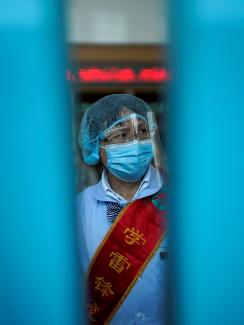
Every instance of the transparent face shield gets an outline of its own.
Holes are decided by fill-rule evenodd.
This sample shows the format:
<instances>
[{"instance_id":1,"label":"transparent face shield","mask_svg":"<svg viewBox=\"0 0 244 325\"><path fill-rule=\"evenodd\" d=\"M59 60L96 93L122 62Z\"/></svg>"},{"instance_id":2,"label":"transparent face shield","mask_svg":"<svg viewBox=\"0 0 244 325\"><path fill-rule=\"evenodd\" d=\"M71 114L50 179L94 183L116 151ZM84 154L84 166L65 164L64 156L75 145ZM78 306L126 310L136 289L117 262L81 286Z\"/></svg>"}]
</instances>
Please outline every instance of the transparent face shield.
<instances>
[{"instance_id":1,"label":"transparent face shield","mask_svg":"<svg viewBox=\"0 0 244 325\"><path fill-rule=\"evenodd\" d=\"M109 172L119 179L126 182L141 182L142 180L155 187L159 188L163 181L163 170L164 170L162 150L160 140L159 133L155 117L152 111L147 112L146 117L136 113L130 112L128 110L123 112L120 118L107 129L104 133L104 138L101 144L101 150L105 150L106 158L103 162Z\"/></svg>"}]
</instances>

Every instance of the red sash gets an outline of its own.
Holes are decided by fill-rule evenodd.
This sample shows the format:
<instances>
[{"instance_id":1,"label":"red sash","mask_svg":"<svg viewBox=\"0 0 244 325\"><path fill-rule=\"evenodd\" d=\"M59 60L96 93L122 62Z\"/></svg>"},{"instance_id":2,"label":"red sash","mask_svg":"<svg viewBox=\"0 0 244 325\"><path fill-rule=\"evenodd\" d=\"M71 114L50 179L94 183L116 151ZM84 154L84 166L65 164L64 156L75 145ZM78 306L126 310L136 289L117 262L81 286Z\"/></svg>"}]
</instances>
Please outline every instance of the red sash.
<instances>
[{"instance_id":1,"label":"red sash","mask_svg":"<svg viewBox=\"0 0 244 325\"><path fill-rule=\"evenodd\" d=\"M165 193L161 192L157 197L150 197L137 200L124 208L119 215L99 247L91 263L88 273L88 312L90 324L107 324L111 319L130 291L143 271L157 249L165 234L166 230L166 209L158 206L158 200L164 199Z\"/></svg>"}]
</instances>

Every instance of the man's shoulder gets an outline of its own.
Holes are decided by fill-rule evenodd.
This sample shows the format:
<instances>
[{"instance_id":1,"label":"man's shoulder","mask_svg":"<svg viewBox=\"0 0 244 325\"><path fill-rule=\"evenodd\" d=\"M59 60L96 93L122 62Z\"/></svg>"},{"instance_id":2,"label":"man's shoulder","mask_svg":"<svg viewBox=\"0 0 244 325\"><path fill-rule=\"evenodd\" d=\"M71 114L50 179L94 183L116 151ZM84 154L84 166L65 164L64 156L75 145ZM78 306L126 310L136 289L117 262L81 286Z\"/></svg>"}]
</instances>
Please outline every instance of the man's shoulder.
<instances>
[{"instance_id":1,"label":"man's shoulder","mask_svg":"<svg viewBox=\"0 0 244 325\"><path fill-rule=\"evenodd\" d=\"M76 196L76 200L78 201L82 201L83 199L87 199L93 196L94 192L96 189L97 184L90 186L86 188L82 191L77 194Z\"/></svg>"},{"instance_id":2,"label":"man's shoulder","mask_svg":"<svg viewBox=\"0 0 244 325\"><path fill-rule=\"evenodd\" d=\"M101 182L100 180L99 182L94 185L88 187L82 191L77 194L76 197L76 203L79 204L80 204L85 201L86 202L87 202L91 201L96 200L96 194L99 190L100 192Z\"/></svg>"}]
</instances>

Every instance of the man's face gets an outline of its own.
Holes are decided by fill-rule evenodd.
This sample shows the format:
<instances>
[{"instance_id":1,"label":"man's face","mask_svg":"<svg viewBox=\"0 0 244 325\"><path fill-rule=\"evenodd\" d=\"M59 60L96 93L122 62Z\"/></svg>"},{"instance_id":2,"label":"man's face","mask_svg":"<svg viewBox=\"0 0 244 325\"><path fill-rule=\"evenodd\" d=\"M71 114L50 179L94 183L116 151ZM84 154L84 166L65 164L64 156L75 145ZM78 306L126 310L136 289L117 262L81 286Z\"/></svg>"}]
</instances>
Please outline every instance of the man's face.
<instances>
[{"instance_id":1,"label":"man's face","mask_svg":"<svg viewBox=\"0 0 244 325\"><path fill-rule=\"evenodd\" d=\"M121 122L117 124L111 129L107 132L105 137L102 143L102 147L113 144L114 145L121 145L135 140L140 141L146 140L150 138L149 128L147 124L144 120L140 119L134 114L130 114L130 118L128 120ZM106 153L104 148L101 148L100 155L101 153L101 159L104 165L106 165L107 159Z\"/></svg>"}]
</instances>

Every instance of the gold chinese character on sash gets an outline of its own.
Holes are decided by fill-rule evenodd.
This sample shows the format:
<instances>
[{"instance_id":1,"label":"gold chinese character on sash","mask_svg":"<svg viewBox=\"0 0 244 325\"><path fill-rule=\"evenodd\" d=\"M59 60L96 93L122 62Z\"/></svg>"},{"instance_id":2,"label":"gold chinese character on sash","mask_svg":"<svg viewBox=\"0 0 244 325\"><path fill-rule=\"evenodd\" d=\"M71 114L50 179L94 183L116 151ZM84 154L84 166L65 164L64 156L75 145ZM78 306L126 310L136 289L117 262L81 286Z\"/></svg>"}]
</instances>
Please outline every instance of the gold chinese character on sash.
<instances>
[{"instance_id":1,"label":"gold chinese character on sash","mask_svg":"<svg viewBox=\"0 0 244 325\"><path fill-rule=\"evenodd\" d=\"M113 252L108 256L111 257L112 257L109 263L109 267L110 267L116 271L117 273L121 273L125 268L128 269L131 265L126 257L122 255L118 252Z\"/></svg>"},{"instance_id":2,"label":"gold chinese character on sash","mask_svg":"<svg viewBox=\"0 0 244 325\"><path fill-rule=\"evenodd\" d=\"M126 228L126 231L125 229L124 234L126 234L125 238L125 242L129 245L137 244L138 245L144 245L146 242L147 241L143 238L144 234L145 233L141 233L141 235L138 229L137 231L133 226L130 230L130 228Z\"/></svg>"},{"instance_id":3,"label":"gold chinese character on sash","mask_svg":"<svg viewBox=\"0 0 244 325\"><path fill-rule=\"evenodd\" d=\"M97 304L98 303L95 303L91 304L87 306L89 310L89 318L93 321L95 321L94 317L99 310L99 308Z\"/></svg>"},{"instance_id":4,"label":"gold chinese character on sash","mask_svg":"<svg viewBox=\"0 0 244 325\"><path fill-rule=\"evenodd\" d=\"M110 282L106 282L104 279L104 277L96 277L95 285L96 284L95 290L98 290L101 294L103 296L108 296L114 294L114 293L111 288L112 288L112 284Z\"/></svg>"}]
</instances>

